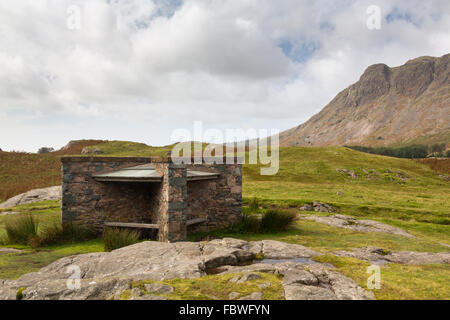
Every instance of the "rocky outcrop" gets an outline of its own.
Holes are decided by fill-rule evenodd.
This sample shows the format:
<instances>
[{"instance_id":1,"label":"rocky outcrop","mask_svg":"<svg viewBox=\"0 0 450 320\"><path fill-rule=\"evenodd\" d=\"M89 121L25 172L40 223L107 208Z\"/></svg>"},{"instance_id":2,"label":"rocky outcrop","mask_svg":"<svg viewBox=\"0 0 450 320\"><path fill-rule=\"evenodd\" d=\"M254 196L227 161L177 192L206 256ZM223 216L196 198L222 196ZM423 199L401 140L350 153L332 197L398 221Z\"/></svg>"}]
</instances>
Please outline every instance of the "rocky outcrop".
<instances>
[{"instance_id":1,"label":"rocky outcrop","mask_svg":"<svg viewBox=\"0 0 450 320\"><path fill-rule=\"evenodd\" d=\"M280 145L285 146L311 146L354 145L377 146L411 142L420 137L422 143L436 143L436 139L445 139L450 131L450 53L439 58L431 57L421 57L410 61L399 67L391 68L384 64L378 64L368 67L358 82L339 93L322 111L303 124L280 134Z\"/></svg>"},{"instance_id":2,"label":"rocky outcrop","mask_svg":"<svg viewBox=\"0 0 450 320\"><path fill-rule=\"evenodd\" d=\"M283 275L282 286L283 286L286 300L371 300L375 298L372 292L366 290L357 285L353 280L335 271L334 267L324 264L308 264L292 262L283 262L274 264L257 263L245 266L224 266L222 272L225 273L240 273L253 274L256 272L263 272Z\"/></svg>"},{"instance_id":3,"label":"rocky outcrop","mask_svg":"<svg viewBox=\"0 0 450 320\"><path fill-rule=\"evenodd\" d=\"M39 189L35 189L19 195L13 197L0 204L0 209L5 208L10 208L15 206L27 204L48 200L60 200L62 191L61 186L56 186L52 187Z\"/></svg>"},{"instance_id":4,"label":"rocky outcrop","mask_svg":"<svg viewBox=\"0 0 450 320\"><path fill-rule=\"evenodd\" d=\"M390 262L393 263L417 265L430 264L450 264L450 252L433 253L423 252L402 251L400 252L391 252L375 247L366 247L362 248L359 248L352 251L341 251L333 252L333 254L340 256L351 257L373 262L386 263Z\"/></svg>"},{"instance_id":5,"label":"rocky outcrop","mask_svg":"<svg viewBox=\"0 0 450 320\"><path fill-rule=\"evenodd\" d=\"M374 300L375 297L373 293L364 289L359 286L351 279L323 265L310 265L306 266L291 263L287 263L279 267L279 272L284 275L283 282L286 300Z\"/></svg>"},{"instance_id":6,"label":"rocky outcrop","mask_svg":"<svg viewBox=\"0 0 450 320\"><path fill-rule=\"evenodd\" d=\"M345 169L341 169L337 168L336 170L337 172L342 173L353 179L357 179L358 177L358 175L352 170Z\"/></svg>"},{"instance_id":7,"label":"rocky outcrop","mask_svg":"<svg viewBox=\"0 0 450 320\"><path fill-rule=\"evenodd\" d=\"M311 204L307 204L303 205L300 209L300 211L306 211L325 212L333 212L337 211L329 204L320 202L314 202Z\"/></svg>"},{"instance_id":8,"label":"rocky outcrop","mask_svg":"<svg viewBox=\"0 0 450 320\"><path fill-rule=\"evenodd\" d=\"M348 229L360 232L378 232L391 234L398 235L410 238L415 238L415 236L410 234L402 229L385 224L380 222L369 220L359 220L355 218L348 216L338 214L331 216L327 216L305 215L303 214L298 217L302 219L310 220L336 227Z\"/></svg>"},{"instance_id":9,"label":"rocky outcrop","mask_svg":"<svg viewBox=\"0 0 450 320\"><path fill-rule=\"evenodd\" d=\"M104 153L101 149L97 148L93 148L93 149L89 147L86 147L81 150L81 154L104 154Z\"/></svg>"},{"instance_id":10,"label":"rocky outcrop","mask_svg":"<svg viewBox=\"0 0 450 320\"><path fill-rule=\"evenodd\" d=\"M141 300L156 299L158 294L172 292L173 288L165 285L151 284L146 286L147 292L155 294L145 295L131 290L131 281L142 280L153 280L157 281L178 278L196 278L206 275L211 268L223 267L222 272L244 272L249 269L248 275L241 276L236 281L246 282L256 279L258 275L253 272L274 272L284 276L283 284L287 299L373 299L373 295L360 287L352 280L339 274L326 265L319 264L315 265L287 262L276 264L253 263L256 253L275 258L311 257L320 254L311 249L298 245L267 240L251 242L227 238L208 242L192 243L187 242L173 243L153 242L147 241L113 251L108 253L104 252L65 257L36 272L24 275L17 280L0 281L0 299L16 299L17 291L22 288L23 299L118 299L125 290L130 290L132 299ZM67 286L72 279L73 270L79 270L80 284L79 289ZM257 292L240 299L262 299ZM239 266L244 263L249 265Z\"/></svg>"}]
</instances>

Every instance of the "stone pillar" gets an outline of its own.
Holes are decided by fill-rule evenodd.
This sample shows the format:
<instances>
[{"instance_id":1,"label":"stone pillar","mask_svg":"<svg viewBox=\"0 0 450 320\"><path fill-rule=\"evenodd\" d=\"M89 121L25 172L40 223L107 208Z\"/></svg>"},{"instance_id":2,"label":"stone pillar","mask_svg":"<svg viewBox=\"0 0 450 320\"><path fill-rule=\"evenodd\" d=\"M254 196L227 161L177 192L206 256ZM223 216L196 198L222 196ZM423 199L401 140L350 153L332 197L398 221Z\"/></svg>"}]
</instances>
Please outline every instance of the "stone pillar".
<instances>
[{"instance_id":1,"label":"stone pillar","mask_svg":"<svg viewBox=\"0 0 450 320\"><path fill-rule=\"evenodd\" d=\"M165 205L160 206L160 212L159 223L160 227L159 232L159 241L171 242L184 241L186 240L186 223L187 201L187 173L186 166L169 163L165 165L164 176L162 184L163 197L166 203Z\"/></svg>"}]
</instances>

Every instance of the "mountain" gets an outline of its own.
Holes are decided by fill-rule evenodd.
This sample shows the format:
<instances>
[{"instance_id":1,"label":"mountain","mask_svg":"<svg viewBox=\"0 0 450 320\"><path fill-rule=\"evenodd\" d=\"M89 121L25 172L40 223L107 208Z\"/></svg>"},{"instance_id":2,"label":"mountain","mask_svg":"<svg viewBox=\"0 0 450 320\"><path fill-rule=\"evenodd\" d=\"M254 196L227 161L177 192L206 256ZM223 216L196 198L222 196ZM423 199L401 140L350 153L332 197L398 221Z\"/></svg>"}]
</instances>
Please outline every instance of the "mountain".
<instances>
[{"instance_id":1,"label":"mountain","mask_svg":"<svg viewBox=\"0 0 450 320\"><path fill-rule=\"evenodd\" d=\"M339 93L323 110L301 125L280 133L280 144L284 146L321 146L344 145L378 146L389 145L399 145L413 143L450 143L450 53L439 58L433 57L422 57L411 60L399 67L391 68L384 64L376 64L368 67L358 82Z\"/></svg>"}]
</instances>

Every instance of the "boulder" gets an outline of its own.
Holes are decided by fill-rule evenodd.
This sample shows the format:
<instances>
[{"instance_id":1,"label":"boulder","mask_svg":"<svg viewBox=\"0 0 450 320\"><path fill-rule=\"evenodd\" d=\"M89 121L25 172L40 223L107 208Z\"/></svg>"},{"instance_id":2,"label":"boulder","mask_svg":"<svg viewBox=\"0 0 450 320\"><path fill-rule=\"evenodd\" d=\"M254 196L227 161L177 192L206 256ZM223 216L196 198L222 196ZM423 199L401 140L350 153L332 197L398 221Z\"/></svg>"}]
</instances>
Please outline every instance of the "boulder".
<instances>
[{"instance_id":1,"label":"boulder","mask_svg":"<svg viewBox=\"0 0 450 320\"><path fill-rule=\"evenodd\" d=\"M358 177L358 175L352 170L345 169L341 169L337 168L336 170L337 172L342 173L353 179L357 179Z\"/></svg>"},{"instance_id":2,"label":"boulder","mask_svg":"<svg viewBox=\"0 0 450 320\"><path fill-rule=\"evenodd\" d=\"M313 204L307 204L303 205L300 209L300 211L307 211L326 212L335 212L335 209L330 205L326 203L318 202L313 202Z\"/></svg>"},{"instance_id":3,"label":"boulder","mask_svg":"<svg viewBox=\"0 0 450 320\"><path fill-rule=\"evenodd\" d=\"M173 292L174 290L172 287L164 284L158 283L152 283L150 284L145 284L145 290L150 293L161 294L168 294Z\"/></svg>"},{"instance_id":4,"label":"boulder","mask_svg":"<svg viewBox=\"0 0 450 320\"><path fill-rule=\"evenodd\" d=\"M260 292L255 292L251 293L251 294L238 299L239 300L262 300L262 293Z\"/></svg>"},{"instance_id":5,"label":"boulder","mask_svg":"<svg viewBox=\"0 0 450 320\"><path fill-rule=\"evenodd\" d=\"M53 187L43 188L39 189L35 189L19 195L13 197L0 204L0 209L6 208L10 208L15 206L33 203L48 200L60 200L62 195L62 190L61 186L55 186Z\"/></svg>"},{"instance_id":6,"label":"boulder","mask_svg":"<svg viewBox=\"0 0 450 320\"><path fill-rule=\"evenodd\" d=\"M101 149L97 148L91 149L90 147L86 147L82 149L81 154L104 154L104 153Z\"/></svg>"},{"instance_id":7,"label":"boulder","mask_svg":"<svg viewBox=\"0 0 450 320\"><path fill-rule=\"evenodd\" d=\"M238 275L230 279L229 282L232 282L240 284L245 282L255 280L263 278L258 274L256 273L247 273L243 275Z\"/></svg>"},{"instance_id":8,"label":"boulder","mask_svg":"<svg viewBox=\"0 0 450 320\"><path fill-rule=\"evenodd\" d=\"M307 266L289 262L278 265L278 272L284 275L283 284L286 300L374 300L375 297L373 293L362 288L353 280L335 271L324 265L316 264Z\"/></svg>"},{"instance_id":9,"label":"boulder","mask_svg":"<svg viewBox=\"0 0 450 320\"><path fill-rule=\"evenodd\" d=\"M314 211L319 212L335 212L335 209L330 205L325 203L317 202L313 202L313 205Z\"/></svg>"},{"instance_id":10,"label":"boulder","mask_svg":"<svg viewBox=\"0 0 450 320\"><path fill-rule=\"evenodd\" d=\"M300 206L300 211L313 211L314 209L312 205L310 204L307 204L303 205L301 208Z\"/></svg>"}]
</instances>

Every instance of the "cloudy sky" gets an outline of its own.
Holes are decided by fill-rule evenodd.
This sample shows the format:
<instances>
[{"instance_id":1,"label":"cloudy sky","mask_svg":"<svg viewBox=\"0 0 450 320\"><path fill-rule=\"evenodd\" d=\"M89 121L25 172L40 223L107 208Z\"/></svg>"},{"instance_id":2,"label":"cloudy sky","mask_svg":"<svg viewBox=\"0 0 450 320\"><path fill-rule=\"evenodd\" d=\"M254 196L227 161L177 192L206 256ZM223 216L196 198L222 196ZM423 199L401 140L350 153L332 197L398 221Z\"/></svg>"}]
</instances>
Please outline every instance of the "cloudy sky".
<instances>
[{"instance_id":1,"label":"cloudy sky","mask_svg":"<svg viewBox=\"0 0 450 320\"><path fill-rule=\"evenodd\" d=\"M70 140L86 138L139 141L154 145L170 144L171 133L178 128L192 129L194 121L202 121L205 128L255 128L284 130L302 123L322 108L340 91L358 79L367 66L376 63L398 66L413 58L424 55L441 56L450 52L450 2L446 0L425 1L421 0L333 0L105 0L15 0L0 2L0 147L4 150L22 150L35 152L41 146L61 147ZM381 8L381 29L369 29L367 8L373 4Z\"/></svg>"}]
</instances>

